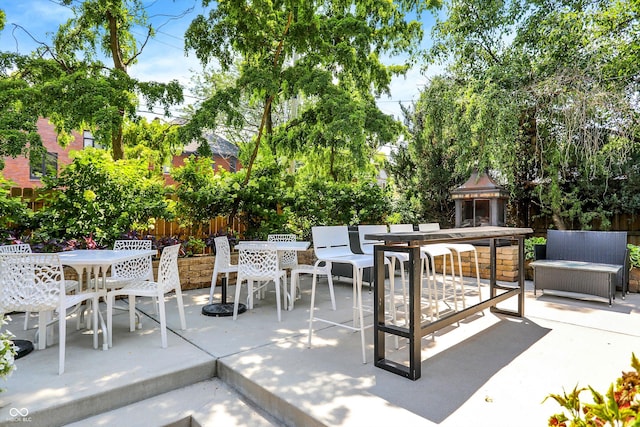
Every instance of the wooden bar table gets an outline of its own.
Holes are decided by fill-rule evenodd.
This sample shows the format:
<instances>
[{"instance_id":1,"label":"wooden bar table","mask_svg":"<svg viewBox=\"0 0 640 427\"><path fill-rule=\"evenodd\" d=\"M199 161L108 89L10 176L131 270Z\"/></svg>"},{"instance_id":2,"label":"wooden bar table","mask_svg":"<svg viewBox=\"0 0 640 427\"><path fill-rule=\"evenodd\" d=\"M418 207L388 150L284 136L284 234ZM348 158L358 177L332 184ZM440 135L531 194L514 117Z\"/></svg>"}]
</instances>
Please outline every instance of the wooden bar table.
<instances>
[{"instance_id":1,"label":"wooden bar table","mask_svg":"<svg viewBox=\"0 0 640 427\"><path fill-rule=\"evenodd\" d=\"M521 228L484 226L476 227L445 229L441 230L366 234L365 239L385 241L384 244L377 245L374 249L374 362L377 367L416 381L421 377L421 338L435 332L483 310L489 308L493 312L521 317L524 315L524 237L534 231L529 228ZM490 250L490 297L481 302L431 322L421 323L421 266L420 245L435 243L472 241L489 240ZM385 286L384 255L385 251L396 252L404 252L409 254L409 308L407 327L386 323L385 314ZM497 285L496 280L496 239L517 240L519 246L518 257L519 278L515 286ZM386 359L386 333L409 339L409 366ZM512 297L518 297L517 311L498 309L497 304Z\"/></svg>"}]
</instances>

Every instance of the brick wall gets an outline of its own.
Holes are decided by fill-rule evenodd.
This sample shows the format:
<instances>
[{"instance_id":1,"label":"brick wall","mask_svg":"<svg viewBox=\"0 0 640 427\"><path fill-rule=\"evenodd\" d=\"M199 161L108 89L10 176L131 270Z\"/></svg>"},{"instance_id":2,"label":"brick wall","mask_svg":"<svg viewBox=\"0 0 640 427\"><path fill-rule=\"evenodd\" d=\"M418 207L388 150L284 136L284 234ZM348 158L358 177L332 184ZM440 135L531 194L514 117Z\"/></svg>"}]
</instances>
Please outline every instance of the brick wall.
<instances>
[{"instance_id":1,"label":"brick wall","mask_svg":"<svg viewBox=\"0 0 640 427\"><path fill-rule=\"evenodd\" d=\"M42 118L37 121L38 132L47 151L58 155L58 172L63 165L70 164L69 152L72 150L79 150L83 149L83 138L79 133L73 132L74 139L65 149L58 144L54 126L46 119ZM29 159L25 157L16 157L18 158L5 157L5 167L2 173L5 178L14 182L17 187L28 188L42 187L40 179L30 179L30 172Z\"/></svg>"}]
</instances>

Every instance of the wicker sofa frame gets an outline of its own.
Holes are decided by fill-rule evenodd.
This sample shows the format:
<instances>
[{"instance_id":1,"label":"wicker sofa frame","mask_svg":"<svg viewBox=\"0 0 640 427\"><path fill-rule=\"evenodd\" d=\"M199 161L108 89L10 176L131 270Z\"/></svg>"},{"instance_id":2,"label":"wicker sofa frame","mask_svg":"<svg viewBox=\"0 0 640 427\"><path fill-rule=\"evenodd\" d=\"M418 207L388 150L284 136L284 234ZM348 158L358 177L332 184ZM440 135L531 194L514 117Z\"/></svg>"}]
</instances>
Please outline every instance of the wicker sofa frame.
<instances>
[{"instance_id":1,"label":"wicker sofa frame","mask_svg":"<svg viewBox=\"0 0 640 427\"><path fill-rule=\"evenodd\" d=\"M626 232L582 231L548 230L547 235L546 251L538 251L543 253L544 259L537 259L530 264L534 270L534 295L539 290L545 290L569 292L590 295L607 298L611 306L617 288L621 289L623 300L628 290L628 281L629 261Z\"/></svg>"}]
</instances>

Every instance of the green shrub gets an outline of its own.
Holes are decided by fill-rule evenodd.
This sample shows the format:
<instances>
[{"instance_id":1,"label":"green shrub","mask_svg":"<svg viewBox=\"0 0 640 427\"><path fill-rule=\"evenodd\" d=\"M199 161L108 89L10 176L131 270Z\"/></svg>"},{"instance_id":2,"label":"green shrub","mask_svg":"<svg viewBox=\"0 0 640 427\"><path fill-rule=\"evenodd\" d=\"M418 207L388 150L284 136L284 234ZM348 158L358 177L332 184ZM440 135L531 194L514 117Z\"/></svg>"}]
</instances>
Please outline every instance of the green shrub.
<instances>
[{"instance_id":1,"label":"green shrub","mask_svg":"<svg viewBox=\"0 0 640 427\"><path fill-rule=\"evenodd\" d=\"M546 237L531 237L526 239L524 243L525 247L525 260L534 260L535 258L534 247L537 245L542 245L546 244Z\"/></svg>"},{"instance_id":2,"label":"green shrub","mask_svg":"<svg viewBox=\"0 0 640 427\"><path fill-rule=\"evenodd\" d=\"M640 268L640 246L635 245L631 244L628 244L627 247L629 251L629 255L630 267L633 268Z\"/></svg>"},{"instance_id":3,"label":"green shrub","mask_svg":"<svg viewBox=\"0 0 640 427\"><path fill-rule=\"evenodd\" d=\"M165 196L164 182L158 177L150 176L147 163L137 159L114 161L106 151L95 149L87 149L80 151L72 152L73 162L62 170L59 177L45 179L45 190L43 194L44 208L36 213L35 218L37 222L33 238L35 242L44 242L56 239L81 241L91 236L99 246L109 245L123 234L131 230L144 231L153 227L153 218L170 218L169 206Z\"/></svg>"}]
</instances>

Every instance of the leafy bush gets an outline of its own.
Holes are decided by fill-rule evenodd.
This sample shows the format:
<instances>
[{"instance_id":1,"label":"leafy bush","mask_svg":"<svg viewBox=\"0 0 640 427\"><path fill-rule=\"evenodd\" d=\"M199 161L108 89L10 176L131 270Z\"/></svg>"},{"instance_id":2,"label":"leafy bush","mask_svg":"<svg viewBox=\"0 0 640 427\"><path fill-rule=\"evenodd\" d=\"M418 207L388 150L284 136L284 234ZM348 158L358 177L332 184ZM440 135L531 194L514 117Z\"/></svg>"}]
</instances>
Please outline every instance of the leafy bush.
<instances>
[{"instance_id":1,"label":"leafy bush","mask_svg":"<svg viewBox=\"0 0 640 427\"><path fill-rule=\"evenodd\" d=\"M3 240L15 238L19 238L19 236L14 235L16 231L18 232L27 228L32 217L32 212L22 200L18 197L11 197L10 190L13 184L11 181L7 180L0 173L0 230L7 230L2 238Z\"/></svg>"},{"instance_id":2,"label":"leafy bush","mask_svg":"<svg viewBox=\"0 0 640 427\"><path fill-rule=\"evenodd\" d=\"M579 395L588 388L575 387L571 393L551 394L544 399L552 398L562 407L568 411L569 416L563 412L552 415L549 419L548 425L564 427L570 426L581 427L597 427L609 425L613 427L625 427L638 426L640 419L640 363L634 354L632 354L631 364L636 372L623 372L621 377L617 379L615 385L612 383L605 395L598 392L589 386L594 403L581 403Z\"/></svg>"},{"instance_id":3,"label":"leafy bush","mask_svg":"<svg viewBox=\"0 0 640 427\"><path fill-rule=\"evenodd\" d=\"M534 260L535 258L534 249L536 245L542 245L546 244L546 237L531 237L526 239L524 243L525 247L525 260Z\"/></svg>"},{"instance_id":4,"label":"leafy bush","mask_svg":"<svg viewBox=\"0 0 640 427\"><path fill-rule=\"evenodd\" d=\"M640 268L640 246L635 245L631 244L628 244L627 247L629 251L630 268L631 267Z\"/></svg>"},{"instance_id":5,"label":"leafy bush","mask_svg":"<svg viewBox=\"0 0 640 427\"><path fill-rule=\"evenodd\" d=\"M170 214L165 196L164 182L157 177L149 177L148 163L138 160L127 160L113 161L105 150L87 149L72 153L73 162L62 171L59 177L45 179L44 208L36 213L35 218L37 222L33 238L33 243L76 239L81 242L90 236L100 246L109 245L125 231L132 230L146 230L153 227L153 218L169 218Z\"/></svg>"},{"instance_id":6,"label":"leafy bush","mask_svg":"<svg viewBox=\"0 0 640 427\"><path fill-rule=\"evenodd\" d=\"M202 224L219 216L224 216L230 214L238 185L238 177L231 173L223 170L214 173L210 158L199 158L191 157L186 159L183 167L174 169L172 176L178 184L176 191L178 198L176 205L176 213L182 226L201 228Z\"/></svg>"}]
</instances>

